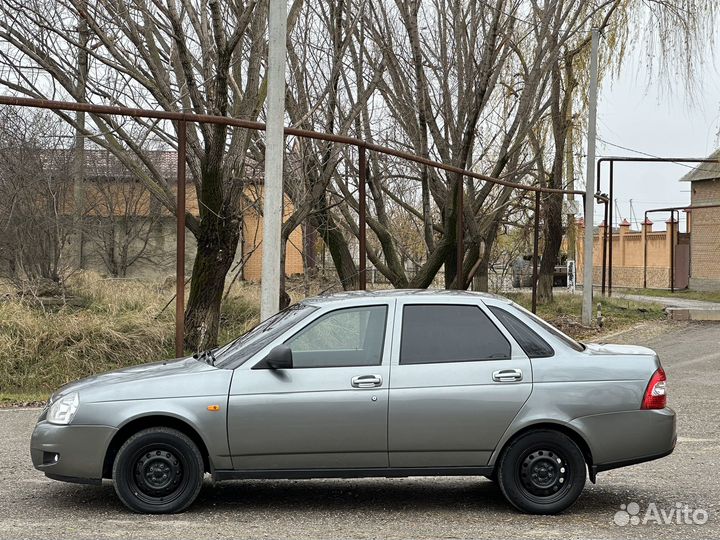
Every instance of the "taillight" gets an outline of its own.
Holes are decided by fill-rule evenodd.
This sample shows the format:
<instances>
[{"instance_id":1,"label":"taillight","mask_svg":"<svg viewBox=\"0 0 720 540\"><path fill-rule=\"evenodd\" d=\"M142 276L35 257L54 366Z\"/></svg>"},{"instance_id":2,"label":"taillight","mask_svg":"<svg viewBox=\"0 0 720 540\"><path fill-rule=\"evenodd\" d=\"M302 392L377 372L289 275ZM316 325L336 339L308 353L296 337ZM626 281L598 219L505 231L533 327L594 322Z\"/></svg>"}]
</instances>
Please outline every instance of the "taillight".
<instances>
[{"instance_id":1,"label":"taillight","mask_svg":"<svg viewBox=\"0 0 720 540\"><path fill-rule=\"evenodd\" d=\"M667 398L666 393L667 378L663 369L659 368L652 376L645 392L641 408L644 409L662 409L666 407Z\"/></svg>"}]
</instances>

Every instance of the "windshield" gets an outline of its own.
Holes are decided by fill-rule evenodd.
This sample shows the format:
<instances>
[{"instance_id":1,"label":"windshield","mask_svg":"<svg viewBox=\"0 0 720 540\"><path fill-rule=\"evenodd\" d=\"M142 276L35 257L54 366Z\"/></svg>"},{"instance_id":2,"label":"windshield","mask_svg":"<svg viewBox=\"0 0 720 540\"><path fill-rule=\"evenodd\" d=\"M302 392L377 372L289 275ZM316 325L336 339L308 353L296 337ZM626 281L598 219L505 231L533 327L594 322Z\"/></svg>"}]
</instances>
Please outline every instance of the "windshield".
<instances>
[{"instance_id":1,"label":"windshield","mask_svg":"<svg viewBox=\"0 0 720 540\"><path fill-rule=\"evenodd\" d=\"M234 368L242 364L272 341L278 336L317 309L316 307L301 303L293 305L265 320L243 335L214 351L217 362L216 367Z\"/></svg>"},{"instance_id":2,"label":"windshield","mask_svg":"<svg viewBox=\"0 0 720 540\"><path fill-rule=\"evenodd\" d=\"M512 302L511 306L518 310L522 311L526 315L545 330L557 338L570 347L577 351L581 351L585 350L585 346L568 336L539 317L516 303Z\"/></svg>"}]
</instances>

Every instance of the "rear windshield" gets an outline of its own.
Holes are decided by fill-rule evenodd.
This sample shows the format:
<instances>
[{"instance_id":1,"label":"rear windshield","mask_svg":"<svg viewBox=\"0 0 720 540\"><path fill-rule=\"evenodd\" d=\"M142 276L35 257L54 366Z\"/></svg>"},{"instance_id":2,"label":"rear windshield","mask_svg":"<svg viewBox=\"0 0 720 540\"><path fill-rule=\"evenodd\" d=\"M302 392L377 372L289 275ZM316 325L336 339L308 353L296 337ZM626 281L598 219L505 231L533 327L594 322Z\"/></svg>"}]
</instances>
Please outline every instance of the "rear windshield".
<instances>
[{"instance_id":1,"label":"rear windshield","mask_svg":"<svg viewBox=\"0 0 720 540\"><path fill-rule=\"evenodd\" d=\"M568 336L539 317L526 309L515 303L511 302L509 306L523 313L533 321L555 337L576 351L581 351L585 350L585 346Z\"/></svg>"}]
</instances>

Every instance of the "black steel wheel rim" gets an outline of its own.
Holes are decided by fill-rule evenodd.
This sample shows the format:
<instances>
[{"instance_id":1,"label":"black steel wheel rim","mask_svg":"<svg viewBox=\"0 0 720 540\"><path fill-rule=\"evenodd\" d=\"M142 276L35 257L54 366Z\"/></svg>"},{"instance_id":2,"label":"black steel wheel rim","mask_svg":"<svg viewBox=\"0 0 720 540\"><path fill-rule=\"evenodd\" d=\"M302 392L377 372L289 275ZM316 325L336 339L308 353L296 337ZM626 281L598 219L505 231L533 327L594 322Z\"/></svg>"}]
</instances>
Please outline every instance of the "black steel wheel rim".
<instances>
[{"instance_id":1,"label":"black steel wheel rim","mask_svg":"<svg viewBox=\"0 0 720 540\"><path fill-rule=\"evenodd\" d=\"M549 504L562 499L569 490L573 479L573 472L564 453L557 448L546 445L541 445L525 451L520 457L516 471L516 480L527 498L535 502L543 504Z\"/></svg>"},{"instance_id":2,"label":"black steel wheel rim","mask_svg":"<svg viewBox=\"0 0 720 540\"><path fill-rule=\"evenodd\" d=\"M140 500L147 504L154 505L164 505L172 502L182 494L188 484L187 463L184 457L173 446L165 444L153 444L145 446L134 453L130 462L131 468L128 472L128 478L133 494Z\"/></svg>"}]
</instances>

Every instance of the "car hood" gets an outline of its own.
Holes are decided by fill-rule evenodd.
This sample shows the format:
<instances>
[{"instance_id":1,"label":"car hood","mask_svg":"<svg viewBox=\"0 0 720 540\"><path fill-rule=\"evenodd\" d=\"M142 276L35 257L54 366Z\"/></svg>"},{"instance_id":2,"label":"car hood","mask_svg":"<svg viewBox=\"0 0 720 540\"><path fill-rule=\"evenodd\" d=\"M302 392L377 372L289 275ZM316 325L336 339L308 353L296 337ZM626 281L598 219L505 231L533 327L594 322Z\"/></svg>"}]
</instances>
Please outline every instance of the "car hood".
<instances>
[{"instance_id":1,"label":"car hood","mask_svg":"<svg viewBox=\"0 0 720 540\"><path fill-rule=\"evenodd\" d=\"M633 345L611 344L586 343L585 345L588 353L596 355L633 355L656 356L656 354L653 350L646 347Z\"/></svg>"},{"instance_id":2,"label":"car hood","mask_svg":"<svg viewBox=\"0 0 720 540\"><path fill-rule=\"evenodd\" d=\"M144 388L144 394L153 393L147 391L153 388L160 389L196 376L200 373L224 371L190 357L186 357L173 360L161 361L133 366L95 375L64 385L53 394L52 401L72 391L96 391L104 393L105 395L114 394L121 388L128 389L133 387ZM185 385L179 385L174 388L174 395L182 395L189 392L193 394L191 386Z\"/></svg>"}]
</instances>

